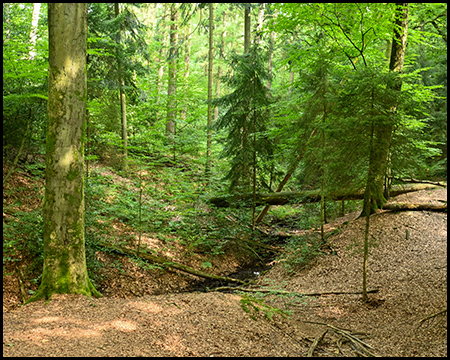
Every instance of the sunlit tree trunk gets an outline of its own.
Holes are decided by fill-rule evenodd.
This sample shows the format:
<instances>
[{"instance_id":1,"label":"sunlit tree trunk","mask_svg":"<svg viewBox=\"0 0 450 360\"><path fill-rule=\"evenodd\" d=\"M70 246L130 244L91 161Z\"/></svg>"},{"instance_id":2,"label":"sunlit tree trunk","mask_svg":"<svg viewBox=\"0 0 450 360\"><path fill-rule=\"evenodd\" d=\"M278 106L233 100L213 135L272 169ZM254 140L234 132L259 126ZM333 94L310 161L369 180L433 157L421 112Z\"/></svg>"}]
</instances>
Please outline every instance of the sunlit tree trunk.
<instances>
[{"instance_id":1,"label":"sunlit tree trunk","mask_svg":"<svg viewBox=\"0 0 450 360\"><path fill-rule=\"evenodd\" d=\"M214 48L213 46L214 24L214 4L209 2L209 43L208 66L208 98L207 121L207 155L206 166L205 170L206 176L208 179L211 168L211 158L212 136L212 97L212 91L213 69Z\"/></svg>"},{"instance_id":2,"label":"sunlit tree trunk","mask_svg":"<svg viewBox=\"0 0 450 360\"><path fill-rule=\"evenodd\" d=\"M118 81L119 92L119 96L121 112L121 120L122 152L122 156L121 163L122 169L127 170L127 121L126 100L126 96L124 90L124 79L122 73L123 69L121 65L121 60L118 54L117 58L119 78ZM117 18L120 14L119 3L115 3L115 15ZM119 45L121 41L121 30L119 30L117 36L116 41Z\"/></svg>"},{"instance_id":3,"label":"sunlit tree trunk","mask_svg":"<svg viewBox=\"0 0 450 360\"><path fill-rule=\"evenodd\" d=\"M251 17L250 19L251 13L251 9L250 4L245 4L244 17L244 53L248 52L250 48L251 36Z\"/></svg>"},{"instance_id":4,"label":"sunlit tree trunk","mask_svg":"<svg viewBox=\"0 0 450 360\"><path fill-rule=\"evenodd\" d=\"M43 208L44 236L44 263L41 283L38 290L29 301L48 298L53 294L79 294L100 296L89 280L86 265L84 229L84 157L82 135L86 112L87 85L86 79L87 29L87 3L48 3L49 38L49 82L45 190Z\"/></svg>"},{"instance_id":5,"label":"sunlit tree trunk","mask_svg":"<svg viewBox=\"0 0 450 360\"><path fill-rule=\"evenodd\" d=\"M159 106L161 101L161 95L163 82L164 68L164 63L163 59L164 55L164 47L163 45L165 41L165 32L166 34L165 28L164 21L159 19L156 25L155 40L160 43L159 48L159 52L158 56L155 60L159 65L158 69L157 92L157 99L156 103L157 107L156 118L156 122L159 118L160 112ZM163 2L163 19L166 19L167 13L167 4Z\"/></svg>"},{"instance_id":6,"label":"sunlit tree trunk","mask_svg":"<svg viewBox=\"0 0 450 360\"><path fill-rule=\"evenodd\" d=\"M35 56L36 52L35 51L35 47L37 39L37 35L39 16L40 13L41 3L33 3L32 24L31 23L30 41L31 49L29 54L30 60L33 60Z\"/></svg>"},{"instance_id":7,"label":"sunlit tree trunk","mask_svg":"<svg viewBox=\"0 0 450 360\"><path fill-rule=\"evenodd\" d=\"M269 74L272 75L273 59L273 55L275 40L275 35L276 37L275 31L271 31L269 42L269 57L268 66ZM267 86L270 90L272 85L271 80L268 80L267 82ZM274 18L276 19L277 15L278 14L274 14Z\"/></svg>"},{"instance_id":8,"label":"sunlit tree trunk","mask_svg":"<svg viewBox=\"0 0 450 360\"><path fill-rule=\"evenodd\" d=\"M189 78L190 72L190 63L191 59L190 54L191 49L190 40L190 32L191 30L190 25L189 23L185 30L186 32L184 37L185 47L184 61L185 65L185 69L184 78L185 78L184 87L186 89L188 85ZM186 121L187 117L188 101L186 95L185 96L184 105L182 110L181 111L181 116L182 120Z\"/></svg>"},{"instance_id":9,"label":"sunlit tree trunk","mask_svg":"<svg viewBox=\"0 0 450 360\"><path fill-rule=\"evenodd\" d=\"M178 30L177 19L178 21L178 10L176 4L172 4L171 8L170 23L170 40L169 59L168 82L168 102L167 106L166 129L166 134L171 140L173 143L175 132L175 125L177 110L177 103L176 99L177 87L177 52Z\"/></svg>"},{"instance_id":10,"label":"sunlit tree trunk","mask_svg":"<svg viewBox=\"0 0 450 360\"><path fill-rule=\"evenodd\" d=\"M263 24L265 8L265 3L261 3L259 8L258 13L256 28L255 35L255 44L259 44L261 39Z\"/></svg>"},{"instance_id":11,"label":"sunlit tree trunk","mask_svg":"<svg viewBox=\"0 0 450 360\"><path fill-rule=\"evenodd\" d=\"M222 25L223 29L221 33L220 47L219 56L220 61L224 60L225 56L225 38L227 34L226 30L226 21L227 15L225 11L223 14L223 23ZM221 92L221 83L220 78L222 75L222 68L219 61L219 65L217 67L217 75L215 81L215 97L219 99ZM217 105L214 109L214 120L217 120L219 115L219 108Z\"/></svg>"}]
</instances>

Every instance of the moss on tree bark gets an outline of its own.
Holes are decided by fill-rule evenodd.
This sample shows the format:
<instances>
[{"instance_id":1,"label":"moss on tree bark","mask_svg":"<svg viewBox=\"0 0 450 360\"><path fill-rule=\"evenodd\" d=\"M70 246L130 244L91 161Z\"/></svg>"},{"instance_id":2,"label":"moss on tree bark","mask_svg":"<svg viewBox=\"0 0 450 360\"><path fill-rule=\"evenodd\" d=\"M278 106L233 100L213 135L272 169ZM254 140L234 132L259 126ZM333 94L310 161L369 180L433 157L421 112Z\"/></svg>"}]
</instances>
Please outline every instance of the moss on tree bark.
<instances>
[{"instance_id":1,"label":"moss on tree bark","mask_svg":"<svg viewBox=\"0 0 450 360\"><path fill-rule=\"evenodd\" d=\"M45 192L43 208L44 230L44 265L41 283L37 292L27 302L49 297L53 294L77 294L101 296L95 289L88 277L86 265L84 229L84 153L82 139L82 132L86 110L86 71L87 5L79 3L68 4L64 3L54 4L50 2L48 6L49 24L49 86Z\"/></svg>"}]
</instances>

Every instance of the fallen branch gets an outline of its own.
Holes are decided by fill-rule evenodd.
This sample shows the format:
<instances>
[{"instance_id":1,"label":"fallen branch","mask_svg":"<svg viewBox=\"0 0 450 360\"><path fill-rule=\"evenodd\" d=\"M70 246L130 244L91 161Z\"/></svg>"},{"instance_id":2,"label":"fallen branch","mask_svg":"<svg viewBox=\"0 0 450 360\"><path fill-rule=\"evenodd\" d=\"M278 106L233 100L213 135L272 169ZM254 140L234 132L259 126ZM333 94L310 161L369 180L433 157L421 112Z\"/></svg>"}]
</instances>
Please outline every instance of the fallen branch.
<instances>
[{"instance_id":1,"label":"fallen branch","mask_svg":"<svg viewBox=\"0 0 450 360\"><path fill-rule=\"evenodd\" d=\"M447 203L439 204L418 204L398 203L388 203L383 206L383 210L400 211L425 211L446 212L447 210Z\"/></svg>"},{"instance_id":2,"label":"fallen branch","mask_svg":"<svg viewBox=\"0 0 450 360\"><path fill-rule=\"evenodd\" d=\"M307 357L312 357L315 349L318 345L320 341L324 338L325 334L329 331L327 330L325 330L321 335L315 338L309 350L308 349Z\"/></svg>"},{"instance_id":3,"label":"fallen branch","mask_svg":"<svg viewBox=\"0 0 450 360\"><path fill-rule=\"evenodd\" d=\"M419 323L423 323L425 321L440 315L445 313L447 312L447 308L445 309L444 309L436 313L430 315L420 320Z\"/></svg>"},{"instance_id":4,"label":"fallen branch","mask_svg":"<svg viewBox=\"0 0 450 360\"><path fill-rule=\"evenodd\" d=\"M253 289L248 288L238 287L222 286L224 287L218 287L210 291L235 290L249 292L271 293L278 294L284 294L304 296L317 296L334 294L338 295L345 294L362 294L362 292L325 292L305 293L291 292L282 290L257 288ZM378 289L368 290L367 293L375 293L379 291Z\"/></svg>"},{"instance_id":5,"label":"fallen branch","mask_svg":"<svg viewBox=\"0 0 450 360\"><path fill-rule=\"evenodd\" d=\"M376 357L376 355L370 352L367 348L372 349L374 348L372 346L364 342L355 336L351 331L352 330L344 329L325 323L308 321L304 321L304 322L317 324L326 326L334 332L344 337L351 342L352 347L359 355Z\"/></svg>"},{"instance_id":6,"label":"fallen branch","mask_svg":"<svg viewBox=\"0 0 450 360\"><path fill-rule=\"evenodd\" d=\"M160 257L144 252L135 250L117 245L113 245L105 242L100 242L99 244L105 247L127 255L131 255L135 256L175 269L195 275L204 278L218 280L228 282L233 282L242 284L246 285L248 282L224 276L220 276L203 272L192 268L188 266L177 263L169 259L164 258Z\"/></svg>"}]
</instances>

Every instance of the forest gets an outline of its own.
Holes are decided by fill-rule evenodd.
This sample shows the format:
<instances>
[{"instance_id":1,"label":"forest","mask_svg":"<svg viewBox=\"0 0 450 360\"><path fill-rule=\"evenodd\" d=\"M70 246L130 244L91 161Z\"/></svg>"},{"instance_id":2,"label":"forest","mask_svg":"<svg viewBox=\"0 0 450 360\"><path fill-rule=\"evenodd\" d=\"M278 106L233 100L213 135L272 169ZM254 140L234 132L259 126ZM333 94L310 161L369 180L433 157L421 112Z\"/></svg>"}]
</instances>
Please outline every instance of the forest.
<instances>
[{"instance_id":1,"label":"forest","mask_svg":"<svg viewBox=\"0 0 450 360\"><path fill-rule=\"evenodd\" d=\"M3 3L3 356L447 356L447 307L447 3Z\"/></svg>"}]
</instances>

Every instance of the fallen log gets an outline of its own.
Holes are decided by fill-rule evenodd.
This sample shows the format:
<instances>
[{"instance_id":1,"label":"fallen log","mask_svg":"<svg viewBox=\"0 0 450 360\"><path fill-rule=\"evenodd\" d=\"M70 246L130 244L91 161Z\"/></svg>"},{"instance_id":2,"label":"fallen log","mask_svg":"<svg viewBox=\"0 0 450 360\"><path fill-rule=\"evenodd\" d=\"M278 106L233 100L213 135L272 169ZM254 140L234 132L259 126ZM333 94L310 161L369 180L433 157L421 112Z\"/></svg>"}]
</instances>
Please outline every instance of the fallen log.
<instances>
[{"instance_id":1,"label":"fallen log","mask_svg":"<svg viewBox=\"0 0 450 360\"><path fill-rule=\"evenodd\" d=\"M175 269L200 277L208 279L220 280L221 281L238 283L247 285L249 282L247 282L229 277L210 274L197 270L185 265L172 261L172 260L150 254L146 252L139 251L118 245L115 245L104 242L100 242L99 245L127 255L131 255L135 256Z\"/></svg>"},{"instance_id":2,"label":"fallen log","mask_svg":"<svg viewBox=\"0 0 450 360\"><path fill-rule=\"evenodd\" d=\"M388 203L383 206L383 210L388 210L397 212L400 211L425 211L446 212L447 210L447 205L446 203L442 204L420 204L398 203Z\"/></svg>"},{"instance_id":3,"label":"fallen log","mask_svg":"<svg viewBox=\"0 0 450 360\"><path fill-rule=\"evenodd\" d=\"M309 191L289 192L261 193L256 193L256 205L274 205L297 204L316 202L320 201L321 197L320 190L313 190ZM211 198L209 202L217 207L228 207L251 206L253 198L253 194L237 194ZM405 185L394 185L390 191L391 197L406 193L422 190L436 189L439 186L428 184L407 184ZM335 193L327 194L326 198L334 200L359 200L364 198L364 190L347 193Z\"/></svg>"}]
</instances>

